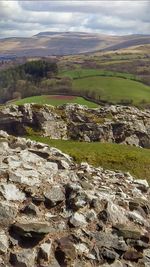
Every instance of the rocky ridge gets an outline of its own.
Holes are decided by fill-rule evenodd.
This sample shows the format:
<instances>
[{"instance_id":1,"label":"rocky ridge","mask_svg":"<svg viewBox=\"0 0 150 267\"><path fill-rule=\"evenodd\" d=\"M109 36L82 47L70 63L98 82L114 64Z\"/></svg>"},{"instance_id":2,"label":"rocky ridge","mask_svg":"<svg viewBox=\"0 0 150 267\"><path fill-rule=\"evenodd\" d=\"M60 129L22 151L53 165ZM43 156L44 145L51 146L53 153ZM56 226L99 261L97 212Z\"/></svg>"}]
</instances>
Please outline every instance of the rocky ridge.
<instances>
[{"instance_id":1,"label":"rocky ridge","mask_svg":"<svg viewBox=\"0 0 150 267\"><path fill-rule=\"evenodd\" d=\"M7 267L13 266L18 267L92 267L96 266L111 267L150 267L150 189L146 180L134 180L132 176L128 173L116 172L93 167L85 163L75 164L70 157L59 150L44 144L39 143L19 137L18 138L8 135L6 132L0 131L0 242L0 267Z\"/></svg>"},{"instance_id":2,"label":"rocky ridge","mask_svg":"<svg viewBox=\"0 0 150 267\"><path fill-rule=\"evenodd\" d=\"M56 107L48 105L28 104L21 106L7 106L0 109L0 129L6 131L10 134L21 135L27 134L29 132L33 134L35 132L40 135L49 136L54 139L71 139L91 142L92 141L110 142L121 143L149 148L150 146L150 110L140 110L134 107L120 106L114 106L116 105L102 107L94 109L86 108L88 107L75 104L68 104Z\"/></svg>"}]
</instances>

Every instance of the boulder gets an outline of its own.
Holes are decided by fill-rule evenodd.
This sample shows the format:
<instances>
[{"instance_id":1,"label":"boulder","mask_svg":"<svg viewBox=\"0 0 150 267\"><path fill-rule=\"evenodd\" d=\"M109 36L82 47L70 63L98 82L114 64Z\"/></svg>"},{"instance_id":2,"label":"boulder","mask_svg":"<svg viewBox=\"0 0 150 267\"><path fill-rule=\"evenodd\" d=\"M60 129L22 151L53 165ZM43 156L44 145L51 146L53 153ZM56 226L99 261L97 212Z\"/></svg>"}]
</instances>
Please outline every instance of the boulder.
<instances>
[{"instance_id":1,"label":"boulder","mask_svg":"<svg viewBox=\"0 0 150 267\"><path fill-rule=\"evenodd\" d=\"M11 204L11 202L4 201L0 201L0 224L3 225L8 224L8 226L10 222L13 222L16 217L18 208L18 206L15 202L15 204Z\"/></svg>"},{"instance_id":2,"label":"boulder","mask_svg":"<svg viewBox=\"0 0 150 267\"><path fill-rule=\"evenodd\" d=\"M126 251L123 256L124 259L130 261L137 261L139 259L143 258L143 257L142 253L132 249L131 249L127 251Z\"/></svg>"},{"instance_id":3,"label":"boulder","mask_svg":"<svg viewBox=\"0 0 150 267\"><path fill-rule=\"evenodd\" d=\"M64 189L59 186L55 185L57 186L53 186L52 188L48 189L44 192L44 196L45 196L47 202L49 202L51 206L54 206L65 200L65 194Z\"/></svg>"},{"instance_id":4,"label":"boulder","mask_svg":"<svg viewBox=\"0 0 150 267\"><path fill-rule=\"evenodd\" d=\"M55 254L56 258L58 262L61 266L65 265L67 266L71 266L75 260L77 255L76 256L76 251L71 239L68 235L67 237L62 238L58 240L57 241L58 246L56 247Z\"/></svg>"},{"instance_id":5,"label":"boulder","mask_svg":"<svg viewBox=\"0 0 150 267\"><path fill-rule=\"evenodd\" d=\"M129 227L125 225L115 225L114 228L118 231L116 231L118 235L123 237L125 239L133 239L137 240L141 238L142 234L141 231L140 231L134 227L134 228L130 226L131 227Z\"/></svg>"},{"instance_id":6,"label":"boulder","mask_svg":"<svg viewBox=\"0 0 150 267\"><path fill-rule=\"evenodd\" d=\"M14 184L0 184L0 191L6 200L11 201L24 201L26 199L25 194L18 189Z\"/></svg>"},{"instance_id":7,"label":"boulder","mask_svg":"<svg viewBox=\"0 0 150 267\"><path fill-rule=\"evenodd\" d=\"M4 230L0 230L0 253L5 253L3 254L7 253L9 247L9 243L8 238Z\"/></svg>"},{"instance_id":8,"label":"boulder","mask_svg":"<svg viewBox=\"0 0 150 267\"><path fill-rule=\"evenodd\" d=\"M149 187L149 185L147 181L145 180L137 179L139 180L134 180L134 182L138 189L140 189L142 191L147 191Z\"/></svg>"},{"instance_id":9,"label":"boulder","mask_svg":"<svg viewBox=\"0 0 150 267\"><path fill-rule=\"evenodd\" d=\"M10 258L10 264L11 262L12 266L19 267L35 267L36 251L34 250L31 251L30 249L26 250L28 249L23 249L19 252L15 253L11 253Z\"/></svg>"},{"instance_id":10,"label":"boulder","mask_svg":"<svg viewBox=\"0 0 150 267\"><path fill-rule=\"evenodd\" d=\"M115 251L105 248L101 251L101 255L105 258L103 259L108 259L106 260L110 261L108 260L113 261L119 258L119 256Z\"/></svg>"},{"instance_id":11,"label":"boulder","mask_svg":"<svg viewBox=\"0 0 150 267\"><path fill-rule=\"evenodd\" d=\"M21 209L21 212L28 215L29 216L37 216L39 214L39 210L37 206L32 203L29 204L25 206L25 207Z\"/></svg>"},{"instance_id":12,"label":"boulder","mask_svg":"<svg viewBox=\"0 0 150 267\"><path fill-rule=\"evenodd\" d=\"M49 239L49 242L43 243L40 245L39 256L40 259L44 259L44 260L49 262L51 254L52 244L52 243Z\"/></svg>"},{"instance_id":13,"label":"boulder","mask_svg":"<svg viewBox=\"0 0 150 267\"><path fill-rule=\"evenodd\" d=\"M107 233L101 231L97 233L95 235L95 233L93 234L92 232L92 237L94 237L96 244L100 251L103 247L110 249L111 248L112 248L118 251L122 251L123 252L127 250L128 248L128 247L123 238L119 238L115 235L113 235L113 234L109 232Z\"/></svg>"},{"instance_id":14,"label":"boulder","mask_svg":"<svg viewBox=\"0 0 150 267\"><path fill-rule=\"evenodd\" d=\"M70 219L70 223L75 227L80 227L87 224L86 220L84 215L77 212L75 212Z\"/></svg>"},{"instance_id":15,"label":"boulder","mask_svg":"<svg viewBox=\"0 0 150 267\"><path fill-rule=\"evenodd\" d=\"M48 223L44 222L40 222L38 221L36 222L32 221L34 222L31 222L27 223L29 222L21 223L22 222L16 223L11 226L15 232L17 231L20 235L25 236L26 236L30 233L34 235L35 233L35 235L46 234L50 232L51 232L52 227L51 229L51 227Z\"/></svg>"}]
</instances>

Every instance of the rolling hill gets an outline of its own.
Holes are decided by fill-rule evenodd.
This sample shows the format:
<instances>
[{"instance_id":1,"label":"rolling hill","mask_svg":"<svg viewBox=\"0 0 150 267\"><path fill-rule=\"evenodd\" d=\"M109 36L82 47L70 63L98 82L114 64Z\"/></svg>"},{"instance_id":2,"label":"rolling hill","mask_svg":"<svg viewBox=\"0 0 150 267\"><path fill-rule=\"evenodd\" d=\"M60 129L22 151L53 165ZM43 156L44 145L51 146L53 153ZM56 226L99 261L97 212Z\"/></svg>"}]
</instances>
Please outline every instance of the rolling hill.
<instances>
[{"instance_id":1,"label":"rolling hill","mask_svg":"<svg viewBox=\"0 0 150 267\"><path fill-rule=\"evenodd\" d=\"M90 52L99 51L108 51L121 49L131 47L137 45L150 44L150 35L137 35L115 36L98 34L94 33L74 32L42 32L28 38L18 37L14 37L10 38L0 39L0 56L6 55L27 56L27 57L34 56L65 55L86 53Z\"/></svg>"}]
</instances>

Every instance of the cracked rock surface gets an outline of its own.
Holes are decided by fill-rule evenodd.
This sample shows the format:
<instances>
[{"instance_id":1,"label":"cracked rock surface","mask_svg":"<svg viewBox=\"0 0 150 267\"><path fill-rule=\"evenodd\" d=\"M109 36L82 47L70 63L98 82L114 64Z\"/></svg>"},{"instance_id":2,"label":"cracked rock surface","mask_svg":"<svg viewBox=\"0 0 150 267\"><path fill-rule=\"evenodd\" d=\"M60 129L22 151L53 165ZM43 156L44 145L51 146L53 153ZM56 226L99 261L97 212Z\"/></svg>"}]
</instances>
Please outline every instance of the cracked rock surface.
<instances>
[{"instance_id":1,"label":"cracked rock surface","mask_svg":"<svg viewBox=\"0 0 150 267\"><path fill-rule=\"evenodd\" d=\"M85 163L75 164L71 158L59 150L44 144L39 143L21 138L15 138L0 130L0 266L5 267L90 267L98 266L111 267L150 267L150 189L146 180L136 180L128 173L116 172L93 167Z\"/></svg>"},{"instance_id":2,"label":"cracked rock surface","mask_svg":"<svg viewBox=\"0 0 150 267\"><path fill-rule=\"evenodd\" d=\"M24 135L30 130L33 134L35 129L39 132L39 135L49 136L53 139L62 139L66 140L68 139L85 141L89 142L94 141L120 143L150 148L150 110L139 110L138 108L118 105L111 105L92 109L76 104L66 104L61 106L55 107L49 105L25 104L22 106L15 106L15 105L3 107L0 110L0 129L6 131L10 134L19 135Z\"/></svg>"}]
</instances>

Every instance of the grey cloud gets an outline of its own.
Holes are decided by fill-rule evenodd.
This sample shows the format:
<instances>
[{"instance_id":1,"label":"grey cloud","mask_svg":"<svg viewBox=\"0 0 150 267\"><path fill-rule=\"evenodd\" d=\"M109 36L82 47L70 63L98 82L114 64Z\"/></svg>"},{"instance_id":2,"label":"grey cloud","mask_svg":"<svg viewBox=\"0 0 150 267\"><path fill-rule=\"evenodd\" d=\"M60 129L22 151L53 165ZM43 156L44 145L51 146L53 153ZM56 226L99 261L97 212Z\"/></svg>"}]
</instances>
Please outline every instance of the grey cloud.
<instances>
[{"instance_id":1,"label":"grey cloud","mask_svg":"<svg viewBox=\"0 0 150 267\"><path fill-rule=\"evenodd\" d=\"M44 1L41 0L37 1L10 1L0 0L0 37L11 36L31 36L41 31L83 31L96 32L108 34L124 34L139 33L150 34L150 19L149 15L150 9L150 2L145 0L129 1L87 1L83 0L77 1L54 1L56 0Z\"/></svg>"},{"instance_id":2,"label":"grey cloud","mask_svg":"<svg viewBox=\"0 0 150 267\"><path fill-rule=\"evenodd\" d=\"M145 19L145 17L149 18L150 4L150 2L148 1L139 0L135 1L125 1L127 0L121 1L112 1L108 0L104 1L87 1L81 0L79 1L30 1L32 2L26 1L21 1L20 4L24 9L32 11L39 11L39 12L43 11L43 12L48 10L54 12L71 12L76 13L74 12L89 13L98 13L106 15L112 15L121 16L125 18L135 18L140 16L141 19Z\"/></svg>"},{"instance_id":3,"label":"grey cloud","mask_svg":"<svg viewBox=\"0 0 150 267\"><path fill-rule=\"evenodd\" d=\"M141 21L137 19L136 20L130 19L127 21L122 19L118 17L108 16L101 16L93 15L95 16L91 16L88 20L87 18L86 25L84 26L89 27L94 30L99 28L100 29L108 32L112 32L113 34L117 33L120 34L136 33L137 29L141 31L138 31L144 34L148 33L150 28L149 27L149 23L145 22L146 21Z\"/></svg>"}]
</instances>

